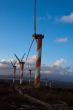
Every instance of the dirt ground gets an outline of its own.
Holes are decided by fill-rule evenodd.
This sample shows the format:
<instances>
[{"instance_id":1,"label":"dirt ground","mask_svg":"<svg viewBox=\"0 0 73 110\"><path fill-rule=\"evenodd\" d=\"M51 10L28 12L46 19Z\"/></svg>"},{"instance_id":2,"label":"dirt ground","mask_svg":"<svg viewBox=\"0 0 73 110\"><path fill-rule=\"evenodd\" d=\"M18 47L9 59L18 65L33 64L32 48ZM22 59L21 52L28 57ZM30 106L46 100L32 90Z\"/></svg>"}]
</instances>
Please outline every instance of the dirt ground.
<instances>
[{"instance_id":1,"label":"dirt ground","mask_svg":"<svg viewBox=\"0 0 73 110\"><path fill-rule=\"evenodd\" d=\"M0 82L0 110L45 110L45 108L39 104L35 103L33 103L26 98L24 97L23 99L23 96L21 96L14 90L13 85L8 82Z\"/></svg>"},{"instance_id":2,"label":"dirt ground","mask_svg":"<svg viewBox=\"0 0 73 110\"><path fill-rule=\"evenodd\" d=\"M0 110L46 110L44 109L48 110L45 107L40 104L33 102L29 100L25 97L24 98L21 94L20 96L19 94L15 89L16 86L17 88L22 90L23 94L27 94L28 95L36 98L43 101L44 102L49 104L54 108L51 110L73 110L73 90L69 90L55 89L51 89L43 87L42 87L38 89L35 89L35 88L31 86L33 85L29 86L28 84L24 84L21 86L17 84L15 85L11 84L13 83L9 81L0 81ZM59 109L61 105L67 106L65 107L63 107L67 109ZM58 108L58 109L55 108L59 107Z\"/></svg>"}]
</instances>

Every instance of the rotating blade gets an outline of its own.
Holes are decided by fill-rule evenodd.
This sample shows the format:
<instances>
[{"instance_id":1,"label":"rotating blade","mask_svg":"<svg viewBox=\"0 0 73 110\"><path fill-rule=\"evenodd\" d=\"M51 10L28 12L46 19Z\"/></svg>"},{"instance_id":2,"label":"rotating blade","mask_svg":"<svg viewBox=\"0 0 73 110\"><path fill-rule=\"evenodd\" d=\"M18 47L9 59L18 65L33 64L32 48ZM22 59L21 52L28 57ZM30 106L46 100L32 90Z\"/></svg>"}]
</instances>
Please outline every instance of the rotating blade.
<instances>
[{"instance_id":1,"label":"rotating blade","mask_svg":"<svg viewBox=\"0 0 73 110\"><path fill-rule=\"evenodd\" d=\"M21 63L23 61L25 54L24 52L24 55L22 56Z\"/></svg>"},{"instance_id":2,"label":"rotating blade","mask_svg":"<svg viewBox=\"0 0 73 110\"><path fill-rule=\"evenodd\" d=\"M19 62L20 62L20 60L15 53L14 55Z\"/></svg>"}]
</instances>

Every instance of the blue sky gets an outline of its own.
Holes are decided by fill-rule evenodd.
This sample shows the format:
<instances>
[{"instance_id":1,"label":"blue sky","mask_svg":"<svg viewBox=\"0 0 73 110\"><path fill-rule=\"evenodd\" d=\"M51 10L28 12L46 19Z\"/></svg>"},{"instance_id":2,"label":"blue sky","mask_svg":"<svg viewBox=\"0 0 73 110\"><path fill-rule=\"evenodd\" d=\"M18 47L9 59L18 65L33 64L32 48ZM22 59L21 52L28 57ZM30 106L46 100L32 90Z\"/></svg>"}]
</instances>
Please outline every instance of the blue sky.
<instances>
[{"instance_id":1,"label":"blue sky","mask_svg":"<svg viewBox=\"0 0 73 110\"><path fill-rule=\"evenodd\" d=\"M65 66L73 66L73 60L72 62L73 56L73 0L37 0L37 33L44 33L43 45L42 54L42 63L45 64L50 64L55 61L58 60L63 59L64 65ZM27 54L30 44L32 40L33 28L33 18L34 12L33 14L34 4L34 0L0 0L0 59L8 59L13 58L13 54L15 53L20 57L22 56L24 52ZM30 53L30 56L32 56L36 54L36 42L34 42L32 49Z\"/></svg>"}]
</instances>

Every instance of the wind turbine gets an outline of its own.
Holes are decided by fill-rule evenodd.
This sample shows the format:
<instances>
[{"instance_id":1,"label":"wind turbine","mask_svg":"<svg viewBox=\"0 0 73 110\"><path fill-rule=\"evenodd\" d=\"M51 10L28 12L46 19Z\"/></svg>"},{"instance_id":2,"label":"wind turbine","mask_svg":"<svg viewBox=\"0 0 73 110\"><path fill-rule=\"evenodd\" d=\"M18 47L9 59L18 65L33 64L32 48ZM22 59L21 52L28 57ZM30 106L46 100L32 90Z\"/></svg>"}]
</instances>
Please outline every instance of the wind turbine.
<instances>
[{"instance_id":1,"label":"wind turbine","mask_svg":"<svg viewBox=\"0 0 73 110\"><path fill-rule=\"evenodd\" d=\"M31 71L32 71L29 66L29 62L28 64L29 74L30 75L29 78L29 86L31 83Z\"/></svg>"},{"instance_id":2,"label":"wind turbine","mask_svg":"<svg viewBox=\"0 0 73 110\"><path fill-rule=\"evenodd\" d=\"M14 63L11 61L10 61L13 67L13 85L15 83L16 71L16 60Z\"/></svg>"},{"instance_id":3,"label":"wind turbine","mask_svg":"<svg viewBox=\"0 0 73 110\"><path fill-rule=\"evenodd\" d=\"M32 36L37 42L37 51L36 64L35 77L34 83L35 87L35 88L39 88L40 86L40 74L41 64L41 60L42 46L42 40L44 37L44 35L42 34L37 34L36 31L36 0L34 0L34 34Z\"/></svg>"},{"instance_id":4,"label":"wind turbine","mask_svg":"<svg viewBox=\"0 0 73 110\"><path fill-rule=\"evenodd\" d=\"M45 82L45 86L48 87L48 78L46 74Z\"/></svg>"},{"instance_id":5,"label":"wind turbine","mask_svg":"<svg viewBox=\"0 0 73 110\"><path fill-rule=\"evenodd\" d=\"M21 59L20 60L16 54L14 54L20 65L20 84L24 83L23 82L23 76L24 66L25 62L23 61L25 54L25 52Z\"/></svg>"}]
</instances>

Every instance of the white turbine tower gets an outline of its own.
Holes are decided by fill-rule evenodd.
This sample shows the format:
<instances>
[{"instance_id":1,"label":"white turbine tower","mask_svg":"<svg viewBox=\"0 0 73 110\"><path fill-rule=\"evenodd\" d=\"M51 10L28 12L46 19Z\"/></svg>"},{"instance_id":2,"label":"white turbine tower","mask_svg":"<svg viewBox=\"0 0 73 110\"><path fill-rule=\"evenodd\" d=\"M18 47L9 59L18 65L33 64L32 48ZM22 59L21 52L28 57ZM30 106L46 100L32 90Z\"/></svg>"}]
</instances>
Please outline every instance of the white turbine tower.
<instances>
[{"instance_id":1,"label":"white turbine tower","mask_svg":"<svg viewBox=\"0 0 73 110\"><path fill-rule=\"evenodd\" d=\"M13 67L13 85L15 83L16 71L16 60L14 63L11 61L10 61Z\"/></svg>"},{"instance_id":2,"label":"white turbine tower","mask_svg":"<svg viewBox=\"0 0 73 110\"><path fill-rule=\"evenodd\" d=\"M24 83L23 82L23 79L24 67L25 62L23 61L25 54L25 52L21 59L18 58L16 54L14 54L18 61L20 66L20 84Z\"/></svg>"},{"instance_id":3,"label":"white turbine tower","mask_svg":"<svg viewBox=\"0 0 73 110\"><path fill-rule=\"evenodd\" d=\"M29 75L29 86L31 83L31 71L32 71L29 65L29 63L28 63Z\"/></svg>"},{"instance_id":4,"label":"white turbine tower","mask_svg":"<svg viewBox=\"0 0 73 110\"><path fill-rule=\"evenodd\" d=\"M45 86L48 87L48 76L46 74L45 82Z\"/></svg>"}]
</instances>

